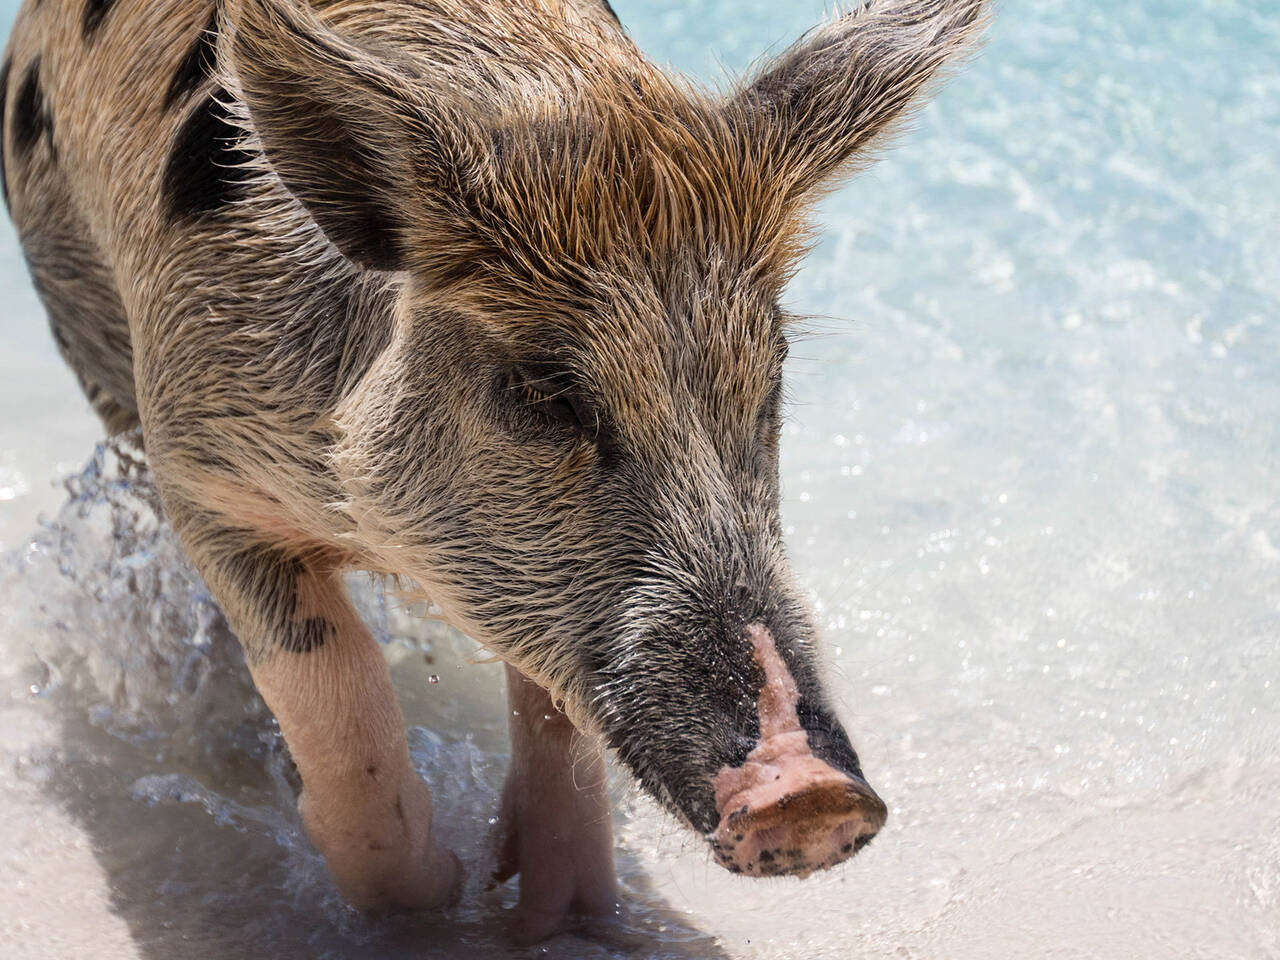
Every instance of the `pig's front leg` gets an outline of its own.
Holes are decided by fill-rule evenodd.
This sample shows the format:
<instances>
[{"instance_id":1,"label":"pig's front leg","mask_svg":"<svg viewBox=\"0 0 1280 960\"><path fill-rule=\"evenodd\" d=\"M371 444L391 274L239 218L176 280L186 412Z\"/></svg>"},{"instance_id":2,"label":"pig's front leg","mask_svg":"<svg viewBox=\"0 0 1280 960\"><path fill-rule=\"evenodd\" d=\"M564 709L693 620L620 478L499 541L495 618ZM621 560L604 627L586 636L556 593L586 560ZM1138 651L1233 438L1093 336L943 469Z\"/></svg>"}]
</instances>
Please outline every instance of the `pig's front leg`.
<instances>
[{"instance_id":1,"label":"pig's front leg","mask_svg":"<svg viewBox=\"0 0 1280 960\"><path fill-rule=\"evenodd\" d=\"M459 867L456 858L433 841L431 793L411 765L401 713L386 663L378 645L352 607L338 573L276 549L252 545L244 532L188 531L186 541L241 640L255 685L278 721L304 785L298 805L305 827L346 901L361 909L430 908L446 903L458 888Z\"/></svg>"},{"instance_id":2,"label":"pig's front leg","mask_svg":"<svg viewBox=\"0 0 1280 960\"><path fill-rule=\"evenodd\" d=\"M507 670L512 758L503 796L498 870L494 879L501 881L520 873L520 898L515 914L514 935L521 942L532 943L566 930L607 926L616 913L616 884L613 862L610 811L604 759L599 741L581 734L541 688L508 665Z\"/></svg>"}]
</instances>

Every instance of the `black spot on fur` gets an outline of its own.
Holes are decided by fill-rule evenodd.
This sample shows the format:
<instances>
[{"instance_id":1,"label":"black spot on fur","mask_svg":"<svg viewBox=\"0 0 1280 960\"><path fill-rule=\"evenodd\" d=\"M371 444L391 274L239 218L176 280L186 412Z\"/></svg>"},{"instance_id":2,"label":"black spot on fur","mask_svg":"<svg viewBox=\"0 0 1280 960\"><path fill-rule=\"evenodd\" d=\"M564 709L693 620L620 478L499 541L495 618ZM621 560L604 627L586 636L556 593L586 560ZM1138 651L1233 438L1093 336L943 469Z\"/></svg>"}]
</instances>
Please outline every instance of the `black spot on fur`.
<instances>
[{"instance_id":1,"label":"black spot on fur","mask_svg":"<svg viewBox=\"0 0 1280 960\"><path fill-rule=\"evenodd\" d=\"M321 645L328 634L325 628L294 620L297 604L297 580L306 571L301 561L282 550L254 545L231 550L219 558L218 566L233 588L253 604L272 640L277 642L282 649L301 653ZM225 533L228 538L241 535L238 530Z\"/></svg>"},{"instance_id":2,"label":"black spot on fur","mask_svg":"<svg viewBox=\"0 0 1280 960\"><path fill-rule=\"evenodd\" d=\"M336 627L323 616L298 617L298 581L306 572L306 567L300 559L280 549L253 545L227 552L217 560L220 571L234 589L252 604L267 632L268 642L289 653L304 654L317 650L335 636ZM225 536L236 536L239 531L228 531Z\"/></svg>"},{"instance_id":3,"label":"black spot on fur","mask_svg":"<svg viewBox=\"0 0 1280 960\"><path fill-rule=\"evenodd\" d=\"M114 5L115 0L86 0L82 21L82 30L85 40L91 40L97 30Z\"/></svg>"},{"instance_id":4,"label":"black spot on fur","mask_svg":"<svg viewBox=\"0 0 1280 960\"><path fill-rule=\"evenodd\" d=\"M0 70L0 191L7 209L9 208L9 199L6 174L4 169L5 153L4 135L9 74L12 64L7 58Z\"/></svg>"},{"instance_id":5,"label":"black spot on fur","mask_svg":"<svg viewBox=\"0 0 1280 960\"><path fill-rule=\"evenodd\" d=\"M334 632L333 625L324 618L316 616L307 618L291 625L281 643L281 647L288 652L300 654L309 653L323 646Z\"/></svg>"},{"instance_id":6,"label":"black spot on fur","mask_svg":"<svg viewBox=\"0 0 1280 960\"><path fill-rule=\"evenodd\" d=\"M193 220L213 213L244 196L244 185L251 175L242 165L252 156L238 145L240 130L231 122L227 109L222 103L228 97L224 90L216 88L212 95L199 103L178 131L166 169L163 186L170 223Z\"/></svg>"},{"instance_id":7,"label":"black spot on fur","mask_svg":"<svg viewBox=\"0 0 1280 960\"><path fill-rule=\"evenodd\" d=\"M14 147L20 156L28 153L43 134L47 140L51 154L55 153L52 136L52 119L47 109L40 81L40 57L37 56L30 64L15 100L12 133Z\"/></svg>"},{"instance_id":8,"label":"black spot on fur","mask_svg":"<svg viewBox=\"0 0 1280 960\"><path fill-rule=\"evenodd\" d=\"M166 110L197 89L211 77L216 64L217 22L217 11L216 6L208 21L173 74L164 99L164 106Z\"/></svg>"}]
</instances>

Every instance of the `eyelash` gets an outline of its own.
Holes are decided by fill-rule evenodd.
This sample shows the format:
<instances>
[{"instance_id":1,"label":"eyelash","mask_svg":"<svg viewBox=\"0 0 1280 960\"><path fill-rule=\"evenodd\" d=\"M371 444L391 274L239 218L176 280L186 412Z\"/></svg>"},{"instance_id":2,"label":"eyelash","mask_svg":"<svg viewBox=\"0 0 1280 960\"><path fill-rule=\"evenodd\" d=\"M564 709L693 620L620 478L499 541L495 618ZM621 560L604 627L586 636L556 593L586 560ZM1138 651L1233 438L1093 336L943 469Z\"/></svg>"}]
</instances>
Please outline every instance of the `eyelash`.
<instances>
[{"instance_id":1,"label":"eyelash","mask_svg":"<svg viewBox=\"0 0 1280 960\"><path fill-rule=\"evenodd\" d=\"M759 411L758 416L759 423L763 426L771 424L774 418L781 407L783 398L783 381L779 378L771 384L770 391Z\"/></svg>"},{"instance_id":2,"label":"eyelash","mask_svg":"<svg viewBox=\"0 0 1280 960\"><path fill-rule=\"evenodd\" d=\"M759 421L762 425L772 422L782 406L784 398L784 381L782 375L782 369L788 357L790 349L790 342L783 338L777 347L778 365L767 396L759 414Z\"/></svg>"},{"instance_id":3,"label":"eyelash","mask_svg":"<svg viewBox=\"0 0 1280 960\"><path fill-rule=\"evenodd\" d=\"M509 369L507 384L508 393L513 395L524 412L537 414L546 422L572 428L588 439L599 443L602 433L602 425L598 415L586 404L575 387L573 375L567 371L540 372L528 365L514 364ZM770 392L758 415L758 421L762 429L770 428L782 403L783 381L779 376L771 386Z\"/></svg>"},{"instance_id":4,"label":"eyelash","mask_svg":"<svg viewBox=\"0 0 1280 960\"><path fill-rule=\"evenodd\" d=\"M553 372L541 373L523 365L514 365L510 373L510 386L524 409L536 413L548 421L571 427L588 436L598 430L598 418L593 415L576 393L571 375L566 372Z\"/></svg>"}]
</instances>

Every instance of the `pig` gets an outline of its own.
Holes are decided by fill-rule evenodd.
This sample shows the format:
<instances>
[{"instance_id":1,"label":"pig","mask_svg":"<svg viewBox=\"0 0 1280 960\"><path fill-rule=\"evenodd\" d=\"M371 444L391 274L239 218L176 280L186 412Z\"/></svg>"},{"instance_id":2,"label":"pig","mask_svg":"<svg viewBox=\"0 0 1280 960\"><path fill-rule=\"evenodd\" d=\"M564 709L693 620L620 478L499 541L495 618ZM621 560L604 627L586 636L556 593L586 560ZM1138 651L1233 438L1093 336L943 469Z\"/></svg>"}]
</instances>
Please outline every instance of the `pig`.
<instances>
[{"instance_id":1,"label":"pig","mask_svg":"<svg viewBox=\"0 0 1280 960\"><path fill-rule=\"evenodd\" d=\"M139 428L169 522L237 634L256 687L276 717L301 779L300 816L342 896L359 909L437 908L458 895L460 861L436 841L430 792L413 769L385 658L346 596L343 574L362 569L407 583L507 665L512 754L496 839L498 880L521 876L515 933L526 942L614 915L617 900L603 750L704 842L717 864L745 876L807 875L843 862L873 838L887 818L823 684L814 618L788 567L779 512L778 450L790 319L779 299L810 238L813 201L857 167L984 28L986 0L880 0L843 10L725 92L706 92L646 60L605 0L26 0L0 69L4 195L56 341L110 435Z\"/></svg>"}]
</instances>

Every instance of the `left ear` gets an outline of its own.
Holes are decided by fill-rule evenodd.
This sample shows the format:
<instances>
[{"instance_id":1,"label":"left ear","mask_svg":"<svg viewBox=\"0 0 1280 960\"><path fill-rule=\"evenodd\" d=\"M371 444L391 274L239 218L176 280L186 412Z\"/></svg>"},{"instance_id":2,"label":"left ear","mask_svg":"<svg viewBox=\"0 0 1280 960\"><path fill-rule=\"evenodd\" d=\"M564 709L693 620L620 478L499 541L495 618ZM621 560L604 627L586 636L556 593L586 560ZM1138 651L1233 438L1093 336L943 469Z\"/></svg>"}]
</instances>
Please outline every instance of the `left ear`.
<instances>
[{"instance_id":1,"label":"left ear","mask_svg":"<svg viewBox=\"0 0 1280 960\"><path fill-rule=\"evenodd\" d=\"M731 121L746 122L749 150L766 163L793 200L836 176L912 106L918 95L935 80L947 61L966 51L986 24L988 0L869 0L812 32L768 66L738 94L728 106Z\"/></svg>"},{"instance_id":2,"label":"left ear","mask_svg":"<svg viewBox=\"0 0 1280 960\"><path fill-rule=\"evenodd\" d=\"M285 186L300 200L329 239L349 260L375 270L405 269L408 231L413 222L428 216L440 221L464 207L490 145L482 131L433 77L411 77L401 66L341 36L325 26L303 0L227 0L223 38L224 73L246 108L266 157Z\"/></svg>"}]
</instances>

